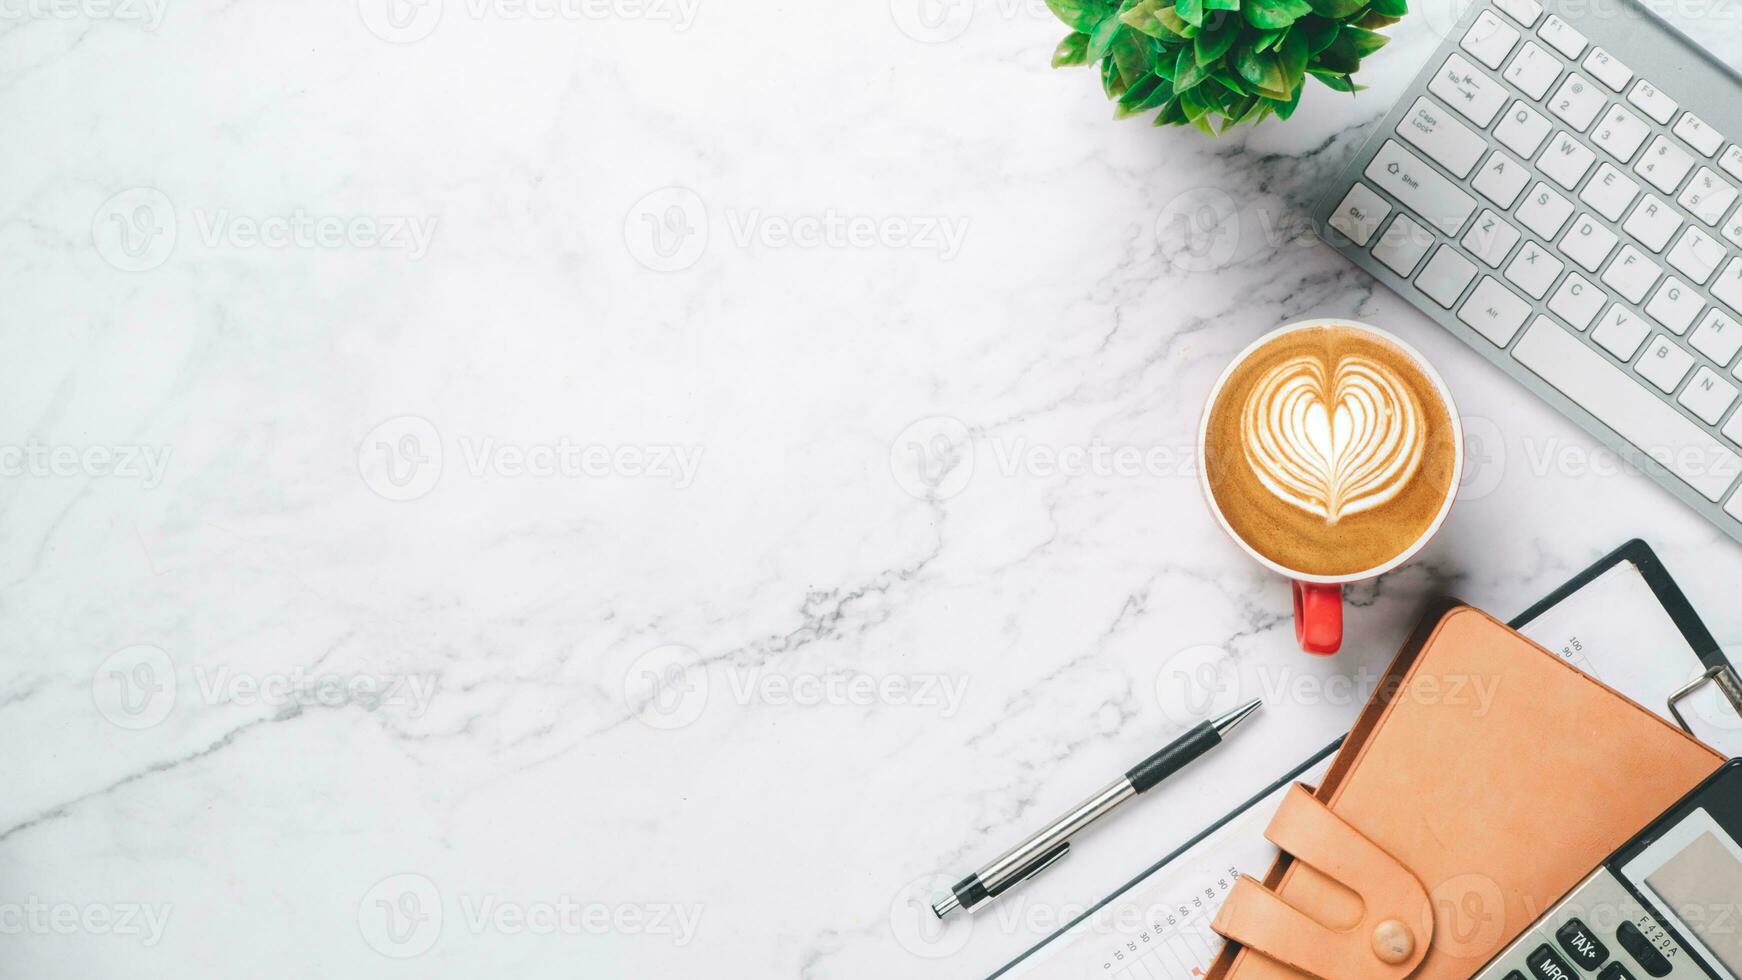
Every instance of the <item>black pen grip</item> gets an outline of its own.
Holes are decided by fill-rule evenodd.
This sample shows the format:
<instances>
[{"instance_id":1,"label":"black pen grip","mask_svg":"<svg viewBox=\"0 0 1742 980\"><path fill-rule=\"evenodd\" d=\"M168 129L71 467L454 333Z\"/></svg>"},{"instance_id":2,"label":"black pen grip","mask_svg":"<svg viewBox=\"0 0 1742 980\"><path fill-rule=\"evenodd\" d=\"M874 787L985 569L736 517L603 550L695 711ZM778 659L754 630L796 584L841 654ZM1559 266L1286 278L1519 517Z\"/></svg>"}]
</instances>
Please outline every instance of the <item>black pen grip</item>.
<instances>
[{"instance_id":1,"label":"black pen grip","mask_svg":"<svg viewBox=\"0 0 1742 980\"><path fill-rule=\"evenodd\" d=\"M1219 743L1222 739L1212 723L1204 722L1128 771L1125 775L1138 793L1143 793L1176 772Z\"/></svg>"}]
</instances>

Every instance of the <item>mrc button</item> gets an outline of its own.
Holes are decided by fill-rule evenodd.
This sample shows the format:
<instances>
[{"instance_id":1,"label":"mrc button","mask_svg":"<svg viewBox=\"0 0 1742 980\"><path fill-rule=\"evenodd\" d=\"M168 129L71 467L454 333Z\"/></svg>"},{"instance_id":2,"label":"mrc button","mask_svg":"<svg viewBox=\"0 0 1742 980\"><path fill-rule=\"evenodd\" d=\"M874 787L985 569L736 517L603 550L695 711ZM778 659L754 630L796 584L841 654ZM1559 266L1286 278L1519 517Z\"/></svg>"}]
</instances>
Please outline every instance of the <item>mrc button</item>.
<instances>
[{"instance_id":1,"label":"mrc button","mask_svg":"<svg viewBox=\"0 0 1742 980\"><path fill-rule=\"evenodd\" d=\"M1621 946L1647 973L1656 978L1666 977L1671 973L1672 965L1657 947L1630 921L1621 923L1617 930L1617 939Z\"/></svg>"},{"instance_id":2,"label":"mrc button","mask_svg":"<svg viewBox=\"0 0 1742 980\"><path fill-rule=\"evenodd\" d=\"M1549 944L1544 943L1528 956L1526 962L1531 976L1540 980L1579 980L1580 974L1556 953Z\"/></svg>"},{"instance_id":3,"label":"mrc button","mask_svg":"<svg viewBox=\"0 0 1742 980\"><path fill-rule=\"evenodd\" d=\"M1608 949L1582 921L1575 916L1557 930L1555 939L1576 965L1587 971L1594 971L1608 959Z\"/></svg>"}]
</instances>

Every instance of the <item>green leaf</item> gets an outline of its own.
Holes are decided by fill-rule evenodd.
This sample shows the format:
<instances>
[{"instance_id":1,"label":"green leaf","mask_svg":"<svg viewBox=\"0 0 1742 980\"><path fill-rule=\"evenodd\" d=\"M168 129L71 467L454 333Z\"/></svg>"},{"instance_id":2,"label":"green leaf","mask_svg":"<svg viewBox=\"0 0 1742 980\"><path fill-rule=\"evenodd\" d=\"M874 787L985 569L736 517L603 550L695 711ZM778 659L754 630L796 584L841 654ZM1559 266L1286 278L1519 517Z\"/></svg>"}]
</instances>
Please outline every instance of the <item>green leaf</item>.
<instances>
[{"instance_id":1,"label":"green leaf","mask_svg":"<svg viewBox=\"0 0 1742 980\"><path fill-rule=\"evenodd\" d=\"M1238 96L1245 96L1253 94L1250 89L1237 74L1225 66L1218 66L1211 75L1211 80L1217 85Z\"/></svg>"},{"instance_id":2,"label":"green leaf","mask_svg":"<svg viewBox=\"0 0 1742 980\"><path fill-rule=\"evenodd\" d=\"M1047 6L1058 18L1075 31L1090 32L1105 16L1103 5L1092 0L1046 0Z\"/></svg>"},{"instance_id":3,"label":"green leaf","mask_svg":"<svg viewBox=\"0 0 1742 980\"><path fill-rule=\"evenodd\" d=\"M1373 11L1388 17L1401 18L1408 13L1407 0L1372 0L1370 6Z\"/></svg>"},{"instance_id":4,"label":"green leaf","mask_svg":"<svg viewBox=\"0 0 1742 980\"><path fill-rule=\"evenodd\" d=\"M1336 91L1352 93L1363 88L1354 84L1348 75L1335 73L1309 67L1308 72L1328 87Z\"/></svg>"},{"instance_id":5,"label":"green leaf","mask_svg":"<svg viewBox=\"0 0 1742 980\"><path fill-rule=\"evenodd\" d=\"M1236 12L1240 11L1241 0L1203 0L1203 6L1206 11L1215 11Z\"/></svg>"},{"instance_id":6,"label":"green leaf","mask_svg":"<svg viewBox=\"0 0 1742 980\"><path fill-rule=\"evenodd\" d=\"M1175 9L1176 13L1186 22L1196 26L1202 26L1204 13L1204 9L1200 0L1176 0Z\"/></svg>"},{"instance_id":7,"label":"green leaf","mask_svg":"<svg viewBox=\"0 0 1742 980\"><path fill-rule=\"evenodd\" d=\"M1313 12L1323 17L1336 21L1347 20L1366 6L1366 0L1309 0Z\"/></svg>"},{"instance_id":8,"label":"green leaf","mask_svg":"<svg viewBox=\"0 0 1742 980\"><path fill-rule=\"evenodd\" d=\"M1304 15L1314 11L1308 0L1244 0L1241 7L1246 20L1254 26L1262 30L1285 28Z\"/></svg>"},{"instance_id":9,"label":"green leaf","mask_svg":"<svg viewBox=\"0 0 1742 980\"><path fill-rule=\"evenodd\" d=\"M1287 32L1287 28L1260 31L1256 40L1252 45L1252 50L1259 52L1269 51L1283 36Z\"/></svg>"},{"instance_id":10,"label":"green leaf","mask_svg":"<svg viewBox=\"0 0 1742 980\"><path fill-rule=\"evenodd\" d=\"M1157 115L1154 124L1158 126L1167 125L1179 125L1186 121L1184 113L1178 98L1176 98L1164 103Z\"/></svg>"},{"instance_id":11,"label":"green leaf","mask_svg":"<svg viewBox=\"0 0 1742 980\"><path fill-rule=\"evenodd\" d=\"M1126 88L1126 84L1120 76L1112 59L1105 59L1100 62L1103 88L1105 93L1109 99L1115 99L1122 95Z\"/></svg>"},{"instance_id":12,"label":"green leaf","mask_svg":"<svg viewBox=\"0 0 1742 980\"><path fill-rule=\"evenodd\" d=\"M1236 55L1235 66L1241 77L1261 95L1280 100L1288 99L1291 94L1286 84L1286 77L1277 55L1273 53L1261 53L1245 50Z\"/></svg>"},{"instance_id":13,"label":"green leaf","mask_svg":"<svg viewBox=\"0 0 1742 980\"><path fill-rule=\"evenodd\" d=\"M1338 24L1315 15L1301 18L1296 24L1294 30L1302 34L1306 40L1309 56L1318 54L1331 44L1336 38L1340 29Z\"/></svg>"},{"instance_id":14,"label":"green leaf","mask_svg":"<svg viewBox=\"0 0 1742 980\"><path fill-rule=\"evenodd\" d=\"M1291 93L1298 91L1304 82L1304 73L1308 60L1307 43L1303 33L1299 31L1291 31L1276 48L1279 63L1283 72L1287 89Z\"/></svg>"},{"instance_id":15,"label":"green leaf","mask_svg":"<svg viewBox=\"0 0 1742 980\"><path fill-rule=\"evenodd\" d=\"M1107 55L1117 34L1125 29L1125 25L1116 16L1108 16L1091 33L1087 53L1088 60L1099 60Z\"/></svg>"},{"instance_id":16,"label":"green leaf","mask_svg":"<svg viewBox=\"0 0 1742 980\"><path fill-rule=\"evenodd\" d=\"M1074 66L1083 64L1087 62L1088 35L1080 32L1073 32L1060 41L1052 56L1051 63L1052 67Z\"/></svg>"},{"instance_id":17,"label":"green leaf","mask_svg":"<svg viewBox=\"0 0 1742 980\"><path fill-rule=\"evenodd\" d=\"M1388 43L1389 37L1354 26L1344 25L1339 33L1337 44L1348 44L1357 58L1363 58L1377 51Z\"/></svg>"},{"instance_id":18,"label":"green leaf","mask_svg":"<svg viewBox=\"0 0 1742 980\"><path fill-rule=\"evenodd\" d=\"M1206 66L1211 65L1220 60L1234 44L1240 32L1239 25L1230 18L1223 18L1217 26L1202 33L1194 40L1194 52L1198 64Z\"/></svg>"},{"instance_id":19,"label":"green leaf","mask_svg":"<svg viewBox=\"0 0 1742 980\"><path fill-rule=\"evenodd\" d=\"M1197 64L1193 52L1190 48L1182 47L1178 56L1172 81L1176 93L1184 94L1209 78L1209 72Z\"/></svg>"},{"instance_id":20,"label":"green leaf","mask_svg":"<svg viewBox=\"0 0 1742 980\"><path fill-rule=\"evenodd\" d=\"M1156 13L1162 6L1164 0L1142 0L1119 14L1120 21L1140 32L1164 41L1176 40L1180 38L1179 34L1157 19Z\"/></svg>"},{"instance_id":21,"label":"green leaf","mask_svg":"<svg viewBox=\"0 0 1742 980\"><path fill-rule=\"evenodd\" d=\"M1122 29L1115 35L1110 54L1122 78L1133 85L1151 70L1151 47L1155 42L1135 30Z\"/></svg>"}]
</instances>

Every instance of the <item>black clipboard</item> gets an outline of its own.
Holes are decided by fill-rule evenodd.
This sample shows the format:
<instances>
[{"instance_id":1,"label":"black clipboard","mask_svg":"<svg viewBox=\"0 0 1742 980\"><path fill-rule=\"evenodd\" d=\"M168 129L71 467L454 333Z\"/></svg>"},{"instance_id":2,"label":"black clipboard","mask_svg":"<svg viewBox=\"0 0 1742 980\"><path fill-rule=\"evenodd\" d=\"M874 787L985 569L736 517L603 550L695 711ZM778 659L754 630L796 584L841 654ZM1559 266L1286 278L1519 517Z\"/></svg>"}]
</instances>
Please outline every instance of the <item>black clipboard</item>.
<instances>
[{"instance_id":1,"label":"black clipboard","mask_svg":"<svg viewBox=\"0 0 1742 980\"><path fill-rule=\"evenodd\" d=\"M1718 683L1742 714L1742 685L1737 685L1735 669L1657 555L1645 540L1636 538L1623 544L1506 623L1514 631L1523 628L1615 567L1628 562L1635 567L1707 670L1706 674L1671 697L1670 709L1685 730L1689 728L1676 709L1677 701L1708 683ZM996 980L1085 921L1241 815L1301 777L1340 748L1346 737L1339 737L1331 743L1094 904L1081 914L991 974L986 980Z\"/></svg>"}]
</instances>

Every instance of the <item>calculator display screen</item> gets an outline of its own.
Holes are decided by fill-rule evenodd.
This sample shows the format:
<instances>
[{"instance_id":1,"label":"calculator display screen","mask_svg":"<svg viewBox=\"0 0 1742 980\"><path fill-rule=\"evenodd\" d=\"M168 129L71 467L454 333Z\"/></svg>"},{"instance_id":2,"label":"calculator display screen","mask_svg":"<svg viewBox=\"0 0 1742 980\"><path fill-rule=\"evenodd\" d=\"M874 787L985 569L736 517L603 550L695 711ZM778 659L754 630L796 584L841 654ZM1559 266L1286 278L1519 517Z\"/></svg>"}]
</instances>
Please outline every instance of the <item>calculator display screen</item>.
<instances>
[{"instance_id":1,"label":"calculator display screen","mask_svg":"<svg viewBox=\"0 0 1742 980\"><path fill-rule=\"evenodd\" d=\"M1654 870L1645 875L1645 884L1688 931L1694 935L1730 973L1742 975L1742 847L1715 825L1703 829Z\"/></svg>"}]
</instances>

